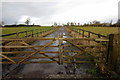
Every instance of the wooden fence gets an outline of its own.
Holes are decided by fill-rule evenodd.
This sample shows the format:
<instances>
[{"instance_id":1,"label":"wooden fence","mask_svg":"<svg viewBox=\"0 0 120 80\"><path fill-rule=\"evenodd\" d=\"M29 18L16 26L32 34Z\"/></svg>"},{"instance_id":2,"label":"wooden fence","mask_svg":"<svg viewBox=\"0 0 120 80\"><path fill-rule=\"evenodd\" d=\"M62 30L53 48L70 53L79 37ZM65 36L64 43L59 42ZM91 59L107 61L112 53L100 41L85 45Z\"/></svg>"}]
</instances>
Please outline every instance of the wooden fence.
<instances>
[{"instance_id":1,"label":"wooden fence","mask_svg":"<svg viewBox=\"0 0 120 80\"><path fill-rule=\"evenodd\" d=\"M81 34L83 38L84 37L90 38L92 36L90 35L95 35L97 39L98 38L108 38L108 36L103 35L89 31L83 29L73 28L68 28L71 30L79 34L80 36ZM85 33L86 33L86 34L85 35Z\"/></svg>"},{"instance_id":2,"label":"wooden fence","mask_svg":"<svg viewBox=\"0 0 120 80\"><path fill-rule=\"evenodd\" d=\"M113 70L119 73L120 75L120 34L110 34L109 37L108 51L108 55L107 60L108 66Z\"/></svg>"},{"instance_id":3,"label":"wooden fence","mask_svg":"<svg viewBox=\"0 0 120 80\"><path fill-rule=\"evenodd\" d=\"M91 32L86 31L88 33L87 37L84 33L85 32L84 30L78 31L79 30L68 29L72 31L73 31L81 36L81 33L79 32L82 32L82 37L80 38L75 37L73 38L64 38L61 36L60 36L57 38L41 38L37 37L35 38L24 38L8 39L4 39L1 41L5 41L9 42L8 45L1 46L1 48L5 49L2 51L4 52L0 52L0 56L2 56L1 60L7 59L7 63L6 61L1 62L1 63L6 64L19 64L36 63L57 63L61 64L66 63L75 63L73 64L80 63L100 63L100 65L103 71L107 66L107 69L110 69L118 73L120 72L120 49L119 51L120 45L120 35L116 34L113 34L109 35L109 37L98 34ZM28 44L29 43L27 42L32 40L36 40L34 41L43 40L51 40L48 44L44 45L32 46ZM95 45L82 45L74 43L74 41L82 41L80 40L87 41L92 41L99 42ZM45 52L39 51L45 48L47 47L58 47L59 49L59 50L55 52L51 51L47 51ZM92 56L92 59L96 59L93 61L71 61L71 59L75 59L76 57L81 58L86 58L91 59ZM79 51L73 50L75 51L68 50L64 50L64 47L68 46L73 46L77 47L80 51ZM49 59L53 61L33 61L27 60L26 62L26 59L42 59L40 58L44 59L48 58ZM13 50L17 48L23 48L21 49L28 48L29 48L33 50L34 51L22 51L18 49L17 50L19 51ZM66 52L67 52L71 53L69 52L78 53L72 56L64 55L62 54ZM28 54L25 56L9 56L7 55L12 55L10 54ZM31 56L38 53L45 56L43 57L33 57ZM51 44L58 39L59 44L57 45L49 45ZM58 53L58 56L47 56L48 52L50 54ZM63 41L66 41L71 44L69 45L63 45ZM98 36L95 38L91 38L91 34L94 34ZM86 53L90 55L88 56L80 56L80 54L84 54ZM11 52L9 48L13 49ZM105 42L105 45L101 44ZM12 43L15 45L10 45ZM94 50L97 52L93 52ZM54 59L57 58L58 60ZM19 44L21 45L18 45ZM39 49L36 49L37 48ZM104 49L105 48L107 49ZM92 50L93 48L93 51ZM16 59L18 60L15 60Z\"/></svg>"},{"instance_id":4,"label":"wooden fence","mask_svg":"<svg viewBox=\"0 0 120 80\"><path fill-rule=\"evenodd\" d=\"M39 34L41 34L48 31L55 29L53 28L49 27L51 28L45 28L32 30L25 31L14 33L6 34L0 35L0 37L5 38L3 37L8 38L6 37L11 38L11 36L14 38L22 38L33 37L37 36L35 37L39 37Z\"/></svg>"},{"instance_id":5,"label":"wooden fence","mask_svg":"<svg viewBox=\"0 0 120 80\"><path fill-rule=\"evenodd\" d=\"M105 60L106 64L104 65L108 67L106 68L112 71L114 71L120 74L120 34L111 34L107 36L106 36L99 34L89 31L83 30L83 29L69 28L67 26L68 31L70 31L70 30L76 33L81 37L81 35L84 39L84 37L91 38L91 34L98 36L95 38L99 38L94 41L98 43L100 42L103 41L101 42L106 42L107 40L107 43L103 44L107 46L107 51L105 52L106 56L106 60L105 58L106 62ZM87 35L85 35L85 32L89 34ZM72 35L75 37L73 34Z\"/></svg>"},{"instance_id":6,"label":"wooden fence","mask_svg":"<svg viewBox=\"0 0 120 80\"><path fill-rule=\"evenodd\" d=\"M61 64L66 63L101 63L101 62L103 63L104 61L99 61L99 57L101 58L99 55L98 57L96 53L101 53L100 51L98 52L97 51L93 53L94 52L86 51L83 49L81 48L85 47L84 48L88 47L87 48L93 47L91 48L97 47L95 48L101 47L105 47L100 44L94 45L77 45L72 42L74 40L88 40L93 41L96 39L94 38L65 38L60 37L56 38L27 38L17 39L19 38L15 39L3 39L3 41L10 41L9 43L3 46L0 46L3 50L3 52L0 52L0 56L4 57L0 59L4 61L0 63L7 64L20 64L37 63L57 63ZM43 40L49 40L47 44L43 45L39 45L33 46L28 44L29 40L30 41L32 40L38 40L36 41ZM91 58L95 59L94 58L97 60L95 62L91 61L75 61L73 62L68 60L75 58L77 57L78 58L92 59ZM59 48L58 51L40 51L46 48L47 47L57 47ZM64 47L71 47L69 46L74 46L80 49L82 50L65 50ZM30 61L30 59L47 59L45 58L51 59L49 60L53 60L51 61ZM44 57L38 56L40 57L32 57L32 55L34 55L37 54L44 55ZM22 51L18 49L32 49L32 51ZM54 56L48 56L45 54L56 54L54 53L58 53L58 55ZM58 45L50 45L55 41L58 40ZM63 41L66 41L71 44L68 45L63 45ZM67 54L68 55L62 54L64 53L68 52L66 53L72 53L73 55L72 56ZM85 53L90 55L84 56L80 56L81 54L85 54ZM14 56L8 56L11 54L17 54ZM24 56L20 56L20 54L24 54ZM59 59L58 60L58 61L54 59L55 58ZM29 59L27 62L26 59ZM73 53L78 53L76 54ZM11 49L13 50L10 50Z\"/></svg>"}]
</instances>

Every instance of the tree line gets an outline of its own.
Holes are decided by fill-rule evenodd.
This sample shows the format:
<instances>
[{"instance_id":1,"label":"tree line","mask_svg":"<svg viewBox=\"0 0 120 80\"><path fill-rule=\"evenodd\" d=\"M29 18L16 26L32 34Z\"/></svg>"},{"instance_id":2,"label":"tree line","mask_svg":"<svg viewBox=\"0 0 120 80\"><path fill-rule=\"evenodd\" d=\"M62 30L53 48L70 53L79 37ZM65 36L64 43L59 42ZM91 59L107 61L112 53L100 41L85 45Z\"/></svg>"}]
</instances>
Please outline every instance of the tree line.
<instances>
[{"instance_id":1,"label":"tree line","mask_svg":"<svg viewBox=\"0 0 120 80\"><path fill-rule=\"evenodd\" d=\"M112 19L110 23L101 23L100 21L96 21L95 19L95 21L83 24L78 23L74 22L69 22L63 25L66 26L91 26L95 27L93 26L98 27L120 27L120 19L115 23L113 25L112 21Z\"/></svg>"},{"instance_id":2,"label":"tree line","mask_svg":"<svg viewBox=\"0 0 120 80\"><path fill-rule=\"evenodd\" d=\"M74 22L68 22L65 24L61 24L64 26L89 26L102 27L120 27L120 18L116 23L112 23L112 19L109 23L101 23L101 22L96 20L88 23L82 24ZM34 23L31 25L30 22L31 24L31 20L29 16L24 23L25 24L17 24L17 22L14 23L16 24L9 25L5 25L5 23L3 20L0 24L0 26L11 27L13 27L16 26L14 27L19 26L17 27L21 26L39 26L41 25L35 25ZM61 26L61 25L56 23L55 21L53 25L54 26Z\"/></svg>"}]
</instances>

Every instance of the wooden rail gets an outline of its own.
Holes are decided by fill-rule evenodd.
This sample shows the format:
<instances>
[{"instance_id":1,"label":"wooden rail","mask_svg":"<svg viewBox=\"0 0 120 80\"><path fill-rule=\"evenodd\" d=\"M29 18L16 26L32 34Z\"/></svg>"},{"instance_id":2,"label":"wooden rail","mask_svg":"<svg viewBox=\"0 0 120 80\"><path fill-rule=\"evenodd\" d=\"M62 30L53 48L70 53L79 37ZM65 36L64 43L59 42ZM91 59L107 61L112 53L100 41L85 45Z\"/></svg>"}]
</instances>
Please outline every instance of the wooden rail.
<instances>
[{"instance_id":1,"label":"wooden rail","mask_svg":"<svg viewBox=\"0 0 120 80\"><path fill-rule=\"evenodd\" d=\"M120 34L110 34L109 37L109 41L110 39L108 46L107 60L108 66L113 70L120 74Z\"/></svg>"},{"instance_id":2,"label":"wooden rail","mask_svg":"<svg viewBox=\"0 0 120 80\"><path fill-rule=\"evenodd\" d=\"M63 45L63 41L68 41L66 42L72 43L71 39L72 40L90 40L94 41L96 39L94 38L95 39L87 38L64 38L61 36L57 37L59 38L36 38L38 37L32 38L24 38L20 39L22 38L10 39L3 39L3 41L8 41L10 42L6 45L2 46L0 46L1 49L2 47L3 51L4 52L0 52L0 56L4 57L2 58L0 58L1 59L4 61L0 63L7 64L16 64L37 63L47 63L47 61L43 62L39 61L33 61L33 62L28 60L26 63L26 59L44 59L48 58L49 59L53 61L48 61L48 63L56 63L54 62L61 64L66 63L70 63L69 59L74 58L87 58L87 60L89 56L90 59L90 57L99 58L99 57L94 55L88 56L80 56L81 52L82 54L83 52L74 50L64 50L63 46L64 47L68 47L73 46L73 45ZM28 44L27 42L33 40L47 40L51 41L46 44L44 45L33 46ZM74 45L75 46L78 48L86 47L90 48L88 47L104 47L103 45L99 44L95 45ZM60 49L57 51L40 51L45 48L47 47L57 47ZM68 52L77 53L77 56L76 54L73 56L68 56L63 54L67 52ZM94 62L88 61L89 62L85 61L77 61L73 63L92 63ZM32 57L32 55L34 55L37 54L44 55L44 57L38 56L40 57ZM59 44L57 45L49 45L51 44L55 41L58 40ZM32 51L22 51L18 49L32 49ZM45 54L58 54L58 56L49 56ZM28 56L17 56L19 55L23 55L23 54ZM22 44L20 45L16 45L16 40L17 42L17 44ZM13 49L12 51L8 51L11 49ZM16 55L14 56L8 56L10 55ZM8 60L6 63L6 59ZM101 61L97 61L95 62L99 62ZM87 52L85 52L85 53L89 53ZM56 60L57 58L59 60ZM13 43L12 45L10 44ZM15 46L14 44L15 42ZM56 59L54 59L55 57ZM37 48L39 49L36 49ZM14 50L15 49L17 50Z\"/></svg>"},{"instance_id":3,"label":"wooden rail","mask_svg":"<svg viewBox=\"0 0 120 80\"><path fill-rule=\"evenodd\" d=\"M43 29L45 28L41 29L38 29L25 31L15 33L7 34L0 35L0 37L4 37L2 38L12 36L14 35L16 38L24 38L37 36L38 38L39 34L41 34L48 31L55 29L53 28L49 27L51 28L47 28ZM24 36L20 37L21 34L24 34Z\"/></svg>"},{"instance_id":4,"label":"wooden rail","mask_svg":"<svg viewBox=\"0 0 120 80\"><path fill-rule=\"evenodd\" d=\"M97 37L98 39L93 40L98 43L101 42L99 43L103 42L107 42L106 41L108 42L103 45L106 45L107 50L108 51L104 52L106 57L104 58L106 63L105 64L101 63L98 64L98 66L101 70L103 72L108 72L112 74L115 74L115 76L117 72L118 73L120 74L120 53L119 55L120 51L120 34L111 34L107 36L102 35L88 31L80 29L68 28L69 27L65 28L70 32L71 32L71 33L74 38L78 37L78 36L74 34L79 34L80 37L82 34L83 39L84 37L91 38L91 34L93 34L97 35ZM88 35L87 36L83 33L88 32ZM76 46L77 47L79 46L74 45L76 44L71 43L71 44ZM97 55L94 55L90 53L91 55L95 56Z\"/></svg>"},{"instance_id":5,"label":"wooden rail","mask_svg":"<svg viewBox=\"0 0 120 80\"><path fill-rule=\"evenodd\" d=\"M96 38L103 38L101 37L109 39L108 38L110 37L96 33L82 29L74 28L68 28L76 32L81 35L83 36L81 37L85 37L90 38L92 33L92 35L95 35L98 37ZM87 32L87 35L85 35L85 32Z\"/></svg>"},{"instance_id":6,"label":"wooden rail","mask_svg":"<svg viewBox=\"0 0 120 80\"><path fill-rule=\"evenodd\" d=\"M21 64L38 63L59 63L57 64L70 63L74 64L81 63L96 63L103 71L106 70L106 66L113 70L117 72L119 72L120 70L120 57L119 53L120 53L119 47L120 49L119 43L120 45L120 39L119 41L120 35L116 34L109 35L109 38L108 38L105 36L96 34L94 34L98 36L95 38L91 38L91 35L89 35L94 33L88 32L88 36L86 39L84 32L86 31L82 30L83 32L81 33L83 34L81 38L80 37L68 38L63 38L62 35L57 38L41 38L37 37L31 38L13 38L7 39L3 38L2 41L6 41L10 42L6 45L0 46L3 50L3 52L0 52L0 56L2 56L2 58L0 58L0 60L3 60L0 63L3 64ZM27 42L30 41L34 41L32 40L36 41L43 40L48 40L48 43L44 45L33 46L28 44ZM95 45L87 44L88 45L82 44L76 44L77 41L81 41L79 42L86 41L97 41L100 43L93 44ZM48 47L58 47L58 51L40 51L46 48ZM71 47L69 46L73 46L79 49L80 50L65 50L64 47ZM48 59L51 61L31 61L31 59ZM91 60L82 61L78 60L79 61L73 61L73 59L80 59L78 58L89 59ZM58 39L58 45L51 45L51 44ZM31 51L23 51L19 49L31 49ZM63 44L63 41L66 41L70 44L68 45ZM59 55L50 56L46 54L57 54ZM44 55L42 56L34 56L36 57L32 56L36 54ZM71 31L74 31L75 33L82 34L77 31L75 31L71 29ZM67 55L64 53L71 53L74 55ZM87 54L87 56L82 56L83 54ZM105 42L107 44L103 45L101 45ZM11 43L15 43L15 45L11 45ZM17 44L16 46L16 42L17 42ZM18 44L22 44L20 45L18 45Z\"/></svg>"}]
</instances>

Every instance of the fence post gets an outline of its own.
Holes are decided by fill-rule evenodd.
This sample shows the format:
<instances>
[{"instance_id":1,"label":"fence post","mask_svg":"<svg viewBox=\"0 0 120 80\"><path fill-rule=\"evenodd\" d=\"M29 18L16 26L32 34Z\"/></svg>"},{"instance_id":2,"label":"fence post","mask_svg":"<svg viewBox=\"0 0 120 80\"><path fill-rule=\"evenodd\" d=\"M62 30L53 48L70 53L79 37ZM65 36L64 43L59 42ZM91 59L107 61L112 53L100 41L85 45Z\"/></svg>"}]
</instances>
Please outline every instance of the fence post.
<instances>
[{"instance_id":1,"label":"fence post","mask_svg":"<svg viewBox=\"0 0 120 80\"><path fill-rule=\"evenodd\" d=\"M37 28L37 37L39 37L39 32Z\"/></svg>"},{"instance_id":2,"label":"fence post","mask_svg":"<svg viewBox=\"0 0 120 80\"><path fill-rule=\"evenodd\" d=\"M41 29L41 34L43 34L43 29Z\"/></svg>"},{"instance_id":3,"label":"fence post","mask_svg":"<svg viewBox=\"0 0 120 80\"><path fill-rule=\"evenodd\" d=\"M32 32L32 37L34 37L33 30L31 30Z\"/></svg>"},{"instance_id":4,"label":"fence post","mask_svg":"<svg viewBox=\"0 0 120 80\"><path fill-rule=\"evenodd\" d=\"M90 38L90 32L88 32L88 38Z\"/></svg>"},{"instance_id":5,"label":"fence post","mask_svg":"<svg viewBox=\"0 0 120 80\"><path fill-rule=\"evenodd\" d=\"M27 35L27 31L25 31L26 35L26 39L28 36Z\"/></svg>"},{"instance_id":6,"label":"fence post","mask_svg":"<svg viewBox=\"0 0 120 80\"><path fill-rule=\"evenodd\" d=\"M98 34L98 38L101 38L101 36L102 35Z\"/></svg>"},{"instance_id":7,"label":"fence post","mask_svg":"<svg viewBox=\"0 0 120 80\"><path fill-rule=\"evenodd\" d=\"M16 33L16 38L19 38L19 32Z\"/></svg>"},{"instance_id":8,"label":"fence post","mask_svg":"<svg viewBox=\"0 0 120 80\"><path fill-rule=\"evenodd\" d=\"M92 37L90 36L90 32L88 32L88 38ZM90 40L88 40L89 45L90 44Z\"/></svg>"},{"instance_id":9,"label":"fence post","mask_svg":"<svg viewBox=\"0 0 120 80\"><path fill-rule=\"evenodd\" d=\"M77 29L77 33L79 34L79 29Z\"/></svg>"},{"instance_id":10,"label":"fence post","mask_svg":"<svg viewBox=\"0 0 120 80\"><path fill-rule=\"evenodd\" d=\"M39 34L41 34L42 33L40 28L39 30Z\"/></svg>"},{"instance_id":11,"label":"fence post","mask_svg":"<svg viewBox=\"0 0 120 80\"><path fill-rule=\"evenodd\" d=\"M120 39L119 41L120 37L120 34L110 34L109 37L108 52L107 57L108 66L113 70L117 72L120 72L120 61L119 63L120 59Z\"/></svg>"},{"instance_id":12,"label":"fence post","mask_svg":"<svg viewBox=\"0 0 120 80\"><path fill-rule=\"evenodd\" d=\"M79 36L81 33L80 32L80 28L79 31Z\"/></svg>"},{"instance_id":13,"label":"fence post","mask_svg":"<svg viewBox=\"0 0 120 80\"><path fill-rule=\"evenodd\" d=\"M60 65L63 64L63 49L62 45L63 41L61 38L63 37L63 34L62 34L60 35L59 36L59 41L58 39L59 45L59 53L58 56L59 54L58 60L59 58L59 63Z\"/></svg>"},{"instance_id":14,"label":"fence post","mask_svg":"<svg viewBox=\"0 0 120 80\"><path fill-rule=\"evenodd\" d=\"M84 36L84 30L81 31L83 31L82 36L83 38Z\"/></svg>"}]
</instances>

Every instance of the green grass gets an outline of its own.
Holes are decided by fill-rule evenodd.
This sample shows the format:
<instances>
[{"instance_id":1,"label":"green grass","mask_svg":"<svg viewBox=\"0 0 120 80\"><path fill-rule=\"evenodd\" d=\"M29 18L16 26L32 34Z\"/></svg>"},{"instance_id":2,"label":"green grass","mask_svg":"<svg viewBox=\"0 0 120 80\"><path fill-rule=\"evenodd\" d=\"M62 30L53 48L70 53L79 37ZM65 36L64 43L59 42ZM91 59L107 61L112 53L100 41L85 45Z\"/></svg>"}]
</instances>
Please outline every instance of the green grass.
<instances>
[{"instance_id":1,"label":"green grass","mask_svg":"<svg viewBox=\"0 0 120 80\"><path fill-rule=\"evenodd\" d=\"M5 28L0 28L2 30L2 34L7 34L14 33L18 32L31 30L40 29L51 28L49 27L13 27L7 28L9 27L3 27Z\"/></svg>"},{"instance_id":2,"label":"green grass","mask_svg":"<svg viewBox=\"0 0 120 80\"><path fill-rule=\"evenodd\" d=\"M102 35L105 35L106 36L110 34L118 34L118 33L120 29L120 28L116 27L72 27L75 28L82 29L93 32L98 33Z\"/></svg>"},{"instance_id":3,"label":"green grass","mask_svg":"<svg viewBox=\"0 0 120 80\"><path fill-rule=\"evenodd\" d=\"M47 26L45 27L6 27L0 28L1 32L2 30L2 35L5 34L7 34L19 32L32 30L41 29L41 32L44 28L44 30L52 28L52 27ZM17 36L15 35L10 35L12 36L3 37L6 38L13 38ZM22 37L26 35L26 33L23 33L19 34L20 37ZM31 32L28 32L28 34L31 34ZM35 34L37 31L34 31ZM40 33L40 30L39 31Z\"/></svg>"}]
</instances>

